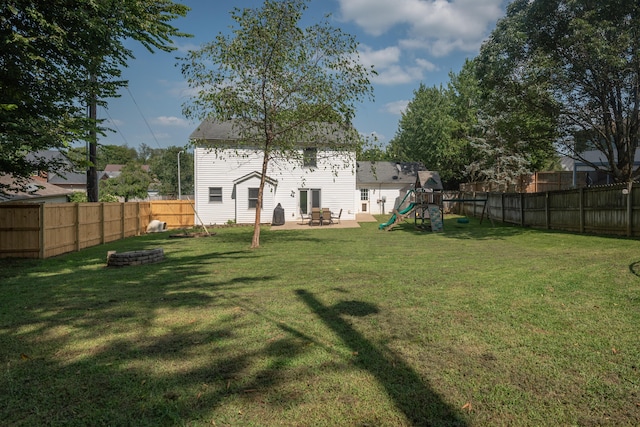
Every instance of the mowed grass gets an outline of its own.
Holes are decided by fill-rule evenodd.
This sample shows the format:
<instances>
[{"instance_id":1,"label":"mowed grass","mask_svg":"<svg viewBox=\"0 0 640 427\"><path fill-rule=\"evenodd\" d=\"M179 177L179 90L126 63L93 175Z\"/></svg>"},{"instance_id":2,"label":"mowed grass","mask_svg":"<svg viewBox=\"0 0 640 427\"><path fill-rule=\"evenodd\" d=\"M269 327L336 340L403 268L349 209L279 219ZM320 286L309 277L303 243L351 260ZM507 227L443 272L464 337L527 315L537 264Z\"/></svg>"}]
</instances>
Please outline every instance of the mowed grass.
<instances>
[{"instance_id":1,"label":"mowed grass","mask_svg":"<svg viewBox=\"0 0 640 427\"><path fill-rule=\"evenodd\" d=\"M137 237L42 261L0 260L0 419L3 425L272 426L390 426L457 425L461 426L640 425L640 243L636 240L575 235L478 223L460 224L448 216L443 234L419 232L409 222L391 232L378 231L376 223L364 223L360 229L262 230L262 248L250 251L251 227L222 228L211 238L171 239L167 233ZM163 247L167 260L157 264L119 268L105 267L107 250L125 251Z\"/></svg>"}]
</instances>

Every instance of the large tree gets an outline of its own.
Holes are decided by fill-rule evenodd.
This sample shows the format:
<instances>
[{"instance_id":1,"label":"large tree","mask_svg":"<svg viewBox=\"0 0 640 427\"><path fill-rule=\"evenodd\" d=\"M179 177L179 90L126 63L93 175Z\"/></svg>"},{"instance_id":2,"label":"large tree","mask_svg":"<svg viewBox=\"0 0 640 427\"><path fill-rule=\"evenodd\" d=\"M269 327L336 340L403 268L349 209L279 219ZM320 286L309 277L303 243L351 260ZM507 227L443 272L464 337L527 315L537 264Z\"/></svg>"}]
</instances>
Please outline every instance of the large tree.
<instances>
[{"instance_id":1,"label":"large tree","mask_svg":"<svg viewBox=\"0 0 640 427\"><path fill-rule=\"evenodd\" d=\"M329 24L328 19L308 27L300 27L300 21L307 6L308 0L266 0L262 8L248 9L233 8L231 16L235 23L230 34L219 34L215 40L190 53L183 61L182 70L191 87L198 89L198 94L183 108L186 115L200 120L211 117L222 120L233 118L244 143L263 151L263 159L252 243L253 248L259 247L261 207L265 180L270 160L275 158L296 159L302 155L299 145L301 141L314 144L321 142L342 151L349 147L345 143L358 140L350 125L357 103L367 96L372 96L372 88L369 79L373 71L359 63L356 39ZM335 133L329 137L322 130L329 128L318 122L332 120Z\"/></svg>"},{"instance_id":2,"label":"large tree","mask_svg":"<svg viewBox=\"0 0 640 427\"><path fill-rule=\"evenodd\" d=\"M400 120L398 132L386 151L391 158L404 161L420 161L429 169L438 171L447 188L453 188L466 177L466 166L470 160L471 152L469 138L475 132L477 121L479 92L473 61L466 61L459 74L451 72L448 87L428 87L422 84L414 93L414 97L408 105Z\"/></svg>"},{"instance_id":3,"label":"large tree","mask_svg":"<svg viewBox=\"0 0 640 427\"><path fill-rule=\"evenodd\" d=\"M510 102L506 103L507 109L526 109L538 111L542 119L547 112L547 119L555 121L563 149L577 159L590 163L582 154L584 147L589 146L602 152L607 160L605 165L591 163L593 167L604 171L620 182L633 180L640 175L640 170L634 164L634 158L640 139L640 6L637 0L604 1L578 0L516 0L509 6L506 17L499 22L487 43L482 48L480 57L485 82L495 89L511 95ZM525 127L513 130L524 137L528 131ZM585 144L585 137L590 141Z\"/></svg>"},{"instance_id":4,"label":"large tree","mask_svg":"<svg viewBox=\"0 0 640 427\"><path fill-rule=\"evenodd\" d=\"M106 105L105 99L116 96L118 88L127 84L120 78L121 70L133 56L132 51L125 46L125 39L137 40L150 50L170 51L174 49L172 42L173 37L186 36L168 23L175 18L186 15L188 7L169 0L52 0L35 2L31 0L9 0L0 3L0 95L0 172L18 177L25 177L37 170L56 169L61 164L52 164L43 159L26 156L30 152L47 149L65 149L72 141L87 140L89 134L101 132L99 122L86 118L86 106L94 100L100 105Z\"/></svg>"}]
</instances>

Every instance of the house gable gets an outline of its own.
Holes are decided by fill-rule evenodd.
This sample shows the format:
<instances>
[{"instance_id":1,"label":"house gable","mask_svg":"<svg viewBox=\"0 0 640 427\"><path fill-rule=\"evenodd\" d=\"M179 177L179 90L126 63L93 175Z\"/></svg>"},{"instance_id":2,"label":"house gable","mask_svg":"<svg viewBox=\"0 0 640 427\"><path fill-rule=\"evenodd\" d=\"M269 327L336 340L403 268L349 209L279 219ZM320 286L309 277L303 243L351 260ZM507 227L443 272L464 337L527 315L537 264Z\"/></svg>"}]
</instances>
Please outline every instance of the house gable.
<instances>
[{"instance_id":1,"label":"house gable","mask_svg":"<svg viewBox=\"0 0 640 427\"><path fill-rule=\"evenodd\" d=\"M257 171L254 171L237 179L232 182L236 185L237 185L254 178L260 180L261 176L261 173ZM268 176L265 177L265 182L273 186L277 186L278 181Z\"/></svg>"}]
</instances>

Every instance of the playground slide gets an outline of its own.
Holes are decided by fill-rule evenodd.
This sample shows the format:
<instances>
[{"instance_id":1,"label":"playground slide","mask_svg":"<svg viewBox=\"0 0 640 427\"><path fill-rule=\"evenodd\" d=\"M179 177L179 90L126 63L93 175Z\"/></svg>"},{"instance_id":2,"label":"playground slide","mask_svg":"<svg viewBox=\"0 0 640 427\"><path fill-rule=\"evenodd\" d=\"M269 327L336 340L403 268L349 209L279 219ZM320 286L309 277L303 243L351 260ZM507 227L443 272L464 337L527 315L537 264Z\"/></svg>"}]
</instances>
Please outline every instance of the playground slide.
<instances>
[{"instance_id":1,"label":"playground slide","mask_svg":"<svg viewBox=\"0 0 640 427\"><path fill-rule=\"evenodd\" d=\"M393 214L388 221L379 225L379 229L381 230L395 223L396 219L396 215L394 212ZM398 212L400 215L404 215L408 213L414 209L416 205L416 204L412 202L404 209Z\"/></svg>"},{"instance_id":2,"label":"playground slide","mask_svg":"<svg viewBox=\"0 0 640 427\"><path fill-rule=\"evenodd\" d=\"M395 222L396 218L396 214L394 213L393 213L389 220L386 222L379 224L379 230L381 230L389 226Z\"/></svg>"}]
</instances>

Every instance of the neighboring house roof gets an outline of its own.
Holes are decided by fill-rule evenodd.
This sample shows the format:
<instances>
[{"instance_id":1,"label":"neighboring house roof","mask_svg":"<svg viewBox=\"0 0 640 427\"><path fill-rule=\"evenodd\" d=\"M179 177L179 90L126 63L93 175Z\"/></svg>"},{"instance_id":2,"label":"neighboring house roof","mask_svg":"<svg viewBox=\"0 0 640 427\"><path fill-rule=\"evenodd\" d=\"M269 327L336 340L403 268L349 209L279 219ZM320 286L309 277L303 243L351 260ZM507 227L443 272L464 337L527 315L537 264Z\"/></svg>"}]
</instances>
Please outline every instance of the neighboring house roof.
<instances>
[{"instance_id":1,"label":"neighboring house roof","mask_svg":"<svg viewBox=\"0 0 640 427\"><path fill-rule=\"evenodd\" d=\"M104 169L105 172L117 172L121 171L124 166L125 165L117 164L107 164Z\"/></svg>"},{"instance_id":2,"label":"neighboring house roof","mask_svg":"<svg viewBox=\"0 0 640 427\"><path fill-rule=\"evenodd\" d=\"M45 160L48 162L52 162L54 161L68 165L70 165L70 162L66 156L62 152L55 150L41 150L39 151L32 152L26 155L26 158L28 161Z\"/></svg>"},{"instance_id":3,"label":"neighboring house roof","mask_svg":"<svg viewBox=\"0 0 640 427\"><path fill-rule=\"evenodd\" d=\"M77 187L86 187L87 179L87 174L80 172L59 172L57 173L52 173L48 174L47 181L52 184L64 187L68 187L72 186ZM97 179L102 180L107 179L111 177L106 173L102 171L97 171Z\"/></svg>"},{"instance_id":4,"label":"neighboring house roof","mask_svg":"<svg viewBox=\"0 0 640 427\"><path fill-rule=\"evenodd\" d=\"M356 172L356 182L358 185L369 184L414 184L417 172L426 169L422 163L418 162L414 162L358 161Z\"/></svg>"},{"instance_id":5,"label":"neighboring house roof","mask_svg":"<svg viewBox=\"0 0 640 427\"><path fill-rule=\"evenodd\" d=\"M86 185L87 179L87 173L71 172L60 172L58 173L50 173L48 176L48 183L56 185ZM99 180L102 174L98 173Z\"/></svg>"},{"instance_id":6,"label":"neighboring house roof","mask_svg":"<svg viewBox=\"0 0 640 427\"><path fill-rule=\"evenodd\" d=\"M196 141L221 144L228 143L236 143L243 139L243 134L240 120L233 120L221 121L210 119L205 119L191 134L189 138ZM337 124L317 122L314 128L308 131L306 135L299 138L299 143L302 145L306 143L327 141L336 142L347 139L347 132L345 128ZM256 140L260 140L261 136L260 128L257 124L250 132L245 132L246 135L255 135Z\"/></svg>"},{"instance_id":7,"label":"neighboring house roof","mask_svg":"<svg viewBox=\"0 0 640 427\"><path fill-rule=\"evenodd\" d=\"M74 192L71 190L65 189L36 178L32 177L23 182L24 189L19 191L4 190L0 189L0 202L13 201L38 201L42 199L58 197L63 197ZM11 185L16 182L15 178L9 175L0 174L0 184L5 185Z\"/></svg>"}]
</instances>

